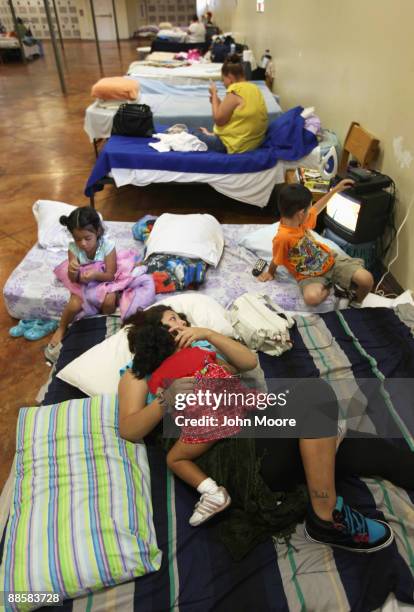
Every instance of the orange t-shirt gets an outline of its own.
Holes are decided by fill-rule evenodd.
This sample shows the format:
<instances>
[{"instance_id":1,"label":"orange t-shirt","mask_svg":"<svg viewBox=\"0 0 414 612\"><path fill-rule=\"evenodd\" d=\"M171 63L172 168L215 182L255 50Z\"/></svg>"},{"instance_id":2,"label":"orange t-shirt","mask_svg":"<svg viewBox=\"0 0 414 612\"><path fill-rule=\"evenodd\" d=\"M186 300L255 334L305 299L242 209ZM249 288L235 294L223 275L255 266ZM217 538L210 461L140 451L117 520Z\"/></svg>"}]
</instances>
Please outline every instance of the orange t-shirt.
<instances>
[{"instance_id":1,"label":"orange t-shirt","mask_svg":"<svg viewBox=\"0 0 414 612\"><path fill-rule=\"evenodd\" d=\"M297 227L291 227L284 225L281 221L278 232L273 240L273 262L276 266L281 265L285 266L294 277L298 281L312 277L324 275L334 264L335 259L334 256L329 248L315 239L309 230L313 229L316 225L317 214L316 210L313 206L305 223Z\"/></svg>"}]
</instances>

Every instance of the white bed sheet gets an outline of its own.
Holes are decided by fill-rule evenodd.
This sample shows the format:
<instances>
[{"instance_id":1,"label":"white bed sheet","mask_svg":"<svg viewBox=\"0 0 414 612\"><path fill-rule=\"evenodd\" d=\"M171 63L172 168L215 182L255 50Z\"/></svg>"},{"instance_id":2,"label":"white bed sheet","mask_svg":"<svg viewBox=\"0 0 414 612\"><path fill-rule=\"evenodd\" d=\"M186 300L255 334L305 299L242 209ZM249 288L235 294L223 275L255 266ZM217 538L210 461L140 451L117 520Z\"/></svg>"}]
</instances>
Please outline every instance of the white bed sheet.
<instances>
[{"instance_id":1,"label":"white bed sheet","mask_svg":"<svg viewBox=\"0 0 414 612\"><path fill-rule=\"evenodd\" d=\"M244 203L263 208L267 205L274 186L285 181L285 173L287 169L303 166L310 168L318 169L321 158L321 153L319 145L309 155L294 162L279 161L272 169L252 173L234 174L220 174L192 173L157 170L145 170L113 168L111 173L117 187L124 186L130 184L137 186L146 186L153 183L167 183L171 182L186 183L203 183L208 184L220 193Z\"/></svg>"},{"instance_id":2,"label":"white bed sheet","mask_svg":"<svg viewBox=\"0 0 414 612\"><path fill-rule=\"evenodd\" d=\"M158 79L162 79L164 82L174 84L189 85L203 83L210 80L221 81L221 72L222 64L218 63L210 63L206 62L194 63L189 66L184 66L173 68L148 66L145 62L138 61L130 63L127 73L129 76L133 76Z\"/></svg>"}]
</instances>

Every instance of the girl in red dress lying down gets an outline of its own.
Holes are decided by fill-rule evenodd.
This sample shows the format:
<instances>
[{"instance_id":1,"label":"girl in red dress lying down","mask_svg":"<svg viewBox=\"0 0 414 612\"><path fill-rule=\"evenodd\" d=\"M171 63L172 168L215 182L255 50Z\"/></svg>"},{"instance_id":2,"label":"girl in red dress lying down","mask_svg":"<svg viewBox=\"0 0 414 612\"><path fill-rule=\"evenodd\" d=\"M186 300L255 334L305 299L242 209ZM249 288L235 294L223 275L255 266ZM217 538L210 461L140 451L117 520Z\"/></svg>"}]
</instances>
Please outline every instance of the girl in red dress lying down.
<instances>
[{"instance_id":1,"label":"girl in red dress lying down","mask_svg":"<svg viewBox=\"0 0 414 612\"><path fill-rule=\"evenodd\" d=\"M181 349L172 332L162 326L146 325L128 335L135 355L131 366L134 374L140 379L146 378L150 393L162 400L168 392L169 385L178 378L195 377L194 398L182 398L170 411L175 422L181 429L181 435L167 455L167 464L172 471L190 485L195 486L201 495L189 522L196 527L229 506L231 499L226 489L204 474L193 461L205 453L217 440L229 437L239 433L241 427L237 423L245 414L248 409L245 404L251 404L256 392L242 384L236 370L217 355L212 346L205 342L195 342ZM249 394L249 402L242 400Z\"/></svg>"}]
</instances>

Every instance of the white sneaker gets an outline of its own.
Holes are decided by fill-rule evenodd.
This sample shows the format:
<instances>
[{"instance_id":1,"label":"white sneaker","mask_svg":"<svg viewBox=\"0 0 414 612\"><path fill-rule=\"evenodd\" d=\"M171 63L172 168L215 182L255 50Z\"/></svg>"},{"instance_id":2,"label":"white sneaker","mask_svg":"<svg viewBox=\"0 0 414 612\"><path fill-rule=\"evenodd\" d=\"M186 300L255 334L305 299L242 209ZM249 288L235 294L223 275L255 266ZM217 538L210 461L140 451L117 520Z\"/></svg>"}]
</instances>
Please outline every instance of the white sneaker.
<instances>
[{"instance_id":1,"label":"white sneaker","mask_svg":"<svg viewBox=\"0 0 414 612\"><path fill-rule=\"evenodd\" d=\"M194 511L189 521L191 526L198 526L211 518L216 514L222 511L230 505L231 501L230 496L225 488L221 486L215 493L205 493L201 495L200 499L195 506Z\"/></svg>"}]
</instances>

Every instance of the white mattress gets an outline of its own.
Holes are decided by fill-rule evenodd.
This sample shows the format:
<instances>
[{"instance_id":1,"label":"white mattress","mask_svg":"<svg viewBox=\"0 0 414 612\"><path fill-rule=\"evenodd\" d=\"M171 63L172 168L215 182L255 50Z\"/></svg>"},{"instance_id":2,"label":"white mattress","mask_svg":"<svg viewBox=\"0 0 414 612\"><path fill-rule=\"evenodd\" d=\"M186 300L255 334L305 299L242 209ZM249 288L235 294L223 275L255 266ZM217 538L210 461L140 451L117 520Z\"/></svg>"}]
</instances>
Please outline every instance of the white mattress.
<instances>
[{"instance_id":1,"label":"white mattress","mask_svg":"<svg viewBox=\"0 0 414 612\"><path fill-rule=\"evenodd\" d=\"M319 145L309 155L294 162L279 161L273 168L257 172L238 174L227 174L193 173L172 171L112 168L111 174L117 187L124 186L130 184L137 186L146 186L153 183L167 183L171 182L186 183L204 183L208 184L220 193L241 202L263 208L267 205L274 186L285 181L285 174L287 169L303 166L318 169L321 158L321 153Z\"/></svg>"},{"instance_id":2,"label":"white mattress","mask_svg":"<svg viewBox=\"0 0 414 612\"><path fill-rule=\"evenodd\" d=\"M218 63L209 63L205 62L195 63L189 66L183 66L174 68L166 67L156 67L146 65L145 61L137 61L130 64L127 74L133 76L160 79L167 83L186 85L204 83L209 80L221 80L221 72L222 64Z\"/></svg>"},{"instance_id":3,"label":"white mattress","mask_svg":"<svg viewBox=\"0 0 414 612\"><path fill-rule=\"evenodd\" d=\"M262 285L250 272L258 257L243 247L238 246L238 242L242 237L260 227L260 225L223 225L225 244L224 254L217 268L208 268L206 282L199 288L199 293L208 294L225 307L229 306L236 298L245 292L266 293L285 310L305 312L325 312L333 309L336 304L335 299L331 297L317 308L310 308L305 305L296 282L288 274L282 279ZM3 290L6 307L11 316L20 319L43 318L59 318L70 294L54 276L53 269L67 257L67 251L51 252L40 247L37 243L28 253L8 279ZM143 252L143 244L134 240L131 229L133 224L124 222L107 222L108 233L113 237L119 250L134 247L139 252ZM158 300L166 296L157 295Z\"/></svg>"}]
</instances>

